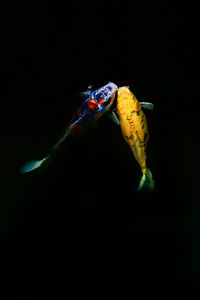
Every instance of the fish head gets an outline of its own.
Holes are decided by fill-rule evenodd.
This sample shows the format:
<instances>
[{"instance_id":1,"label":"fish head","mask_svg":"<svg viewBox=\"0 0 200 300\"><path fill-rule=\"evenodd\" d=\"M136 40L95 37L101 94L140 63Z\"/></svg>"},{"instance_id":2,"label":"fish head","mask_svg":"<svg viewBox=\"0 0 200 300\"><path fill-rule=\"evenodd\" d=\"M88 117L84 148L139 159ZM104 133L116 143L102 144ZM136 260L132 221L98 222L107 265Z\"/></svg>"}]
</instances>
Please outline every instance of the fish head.
<instances>
[{"instance_id":1,"label":"fish head","mask_svg":"<svg viewBox=\"0 0 200 300\"><path fill-rule=\"evenodd\" d=\"M118 96L127 95L132 94L129 88L129 86L122 86L124 87L120 87L118 90Z\"/></svg>"},{"instance_id":2,"label":"fish head","mask_svg":"<svg viewBox=\"0 0 200 300\"><path fill-rule=\"evenodd\" d=\"M102 112L102 113L109 109L113 103L116 93L118 89L118 88L114 83L110 82L108 84L102 87L95 91L95 92L93 95L94 99L97 101L98 105L98 110Z\"/></svg>"},{"instance_id":3,"label":"fish head","mask_svg":"<svg viewBox=\"0 0 200 300\"><path fill-rule=\"evenodd\" d=\"M129 105L131 103L132 106L134 110L138 111L140 109L140 105L134 94L131 92L128 86L123 86L118 89L118 93L117 102L123 105Z\"/></svg>"}]
</instances>

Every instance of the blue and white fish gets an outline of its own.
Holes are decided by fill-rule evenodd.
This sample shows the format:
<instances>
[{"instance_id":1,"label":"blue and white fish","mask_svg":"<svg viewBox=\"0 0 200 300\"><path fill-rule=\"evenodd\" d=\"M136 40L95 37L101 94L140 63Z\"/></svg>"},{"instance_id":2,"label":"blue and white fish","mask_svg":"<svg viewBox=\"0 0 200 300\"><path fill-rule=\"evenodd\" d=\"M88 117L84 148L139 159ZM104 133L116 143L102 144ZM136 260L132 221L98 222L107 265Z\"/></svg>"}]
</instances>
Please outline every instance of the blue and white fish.
<instances>
[{"instance_id":1,"label":"blue and white fish","mask_svg":"<svg viewBox=\"0 0 200 300\"><path fill-rule=\"evenodd\" d=\"M46 161L51 158L53 153L58 150L61 145L67 137L72 136L76 136L86 131L92 127L95 123L103 114L107 112L110 116L110 117L115 123L120 124L115 114L110 109L113 103L118 87L114 83L110 82L106 86L101 87L94 91L87 90L84 94L88 96L88 97L81 105L78 109L73 116L71 120L64 129L63 135L61 137L58 141L52 148L49 154L42 159L28 162L20 169L21 173L29 172L39 167Z\"/></svg>"}]
</instances>

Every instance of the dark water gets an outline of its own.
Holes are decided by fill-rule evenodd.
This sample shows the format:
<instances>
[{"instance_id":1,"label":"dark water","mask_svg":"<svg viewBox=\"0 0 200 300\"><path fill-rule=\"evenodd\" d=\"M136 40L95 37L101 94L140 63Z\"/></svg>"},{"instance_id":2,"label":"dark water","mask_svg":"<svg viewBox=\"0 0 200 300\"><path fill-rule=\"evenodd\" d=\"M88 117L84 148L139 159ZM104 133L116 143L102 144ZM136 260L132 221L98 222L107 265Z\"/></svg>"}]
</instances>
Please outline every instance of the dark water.
<instances>
[{"instance_id":1,"label":"dark water","mask_svg":"<svg viewBox=\"0 0 200 300\"><path fill-rule=\"evenodd\" d=\"M198 284L200 273L200 252L199 157L198 105L200 92L198 40L198 14L193 6L170 7L166 0L159 5L134 4L132 8L127 5L109 7L103 3L96 7L76 4L64 6L48 2L42 4L38 1L20 4L14 2L1 9L1 24L0 67L1 80L0 109L1 138L0 201L0 257L1 261L0 276L1 284L8 293L12 292L15 300L21 294L27 299L59 299L85 297L114 297L144 299L195 299L193 295L198 292ZM41 158L56 141L64 127L81 102L79 95L90 83L97 87L112 81L119 86L128 85L139 100L154 102L155 108L154 112L146 111L150 134L148 149L148 165L152 172L156 186L154 194L139 194L135 192L141 176L140 170L122 136L118 127L105 118L100 119L97 127L79 138L68 141L49 167L23 176L17 173L24 161Z\"/></svg>"}]
</instances>

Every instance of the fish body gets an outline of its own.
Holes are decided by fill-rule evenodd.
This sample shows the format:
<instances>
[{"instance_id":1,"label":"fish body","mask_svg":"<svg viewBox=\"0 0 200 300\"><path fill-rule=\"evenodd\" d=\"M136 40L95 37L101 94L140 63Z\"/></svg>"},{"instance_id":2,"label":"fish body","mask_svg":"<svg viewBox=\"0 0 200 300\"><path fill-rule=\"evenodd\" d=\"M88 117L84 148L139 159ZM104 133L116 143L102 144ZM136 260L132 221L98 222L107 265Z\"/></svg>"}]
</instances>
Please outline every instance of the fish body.
<instances>
[{"instance_id":1,"label":"fish body","mask_svg":"<svg viewBox=\"0 0 200 300\"><path fill-rule=\"evenodd\" d=\"M151 173L147 167L146 162L147 157L146 154L147 142L149 138L148 127L146 117L139 102L134 95L129 89L128 87L122 87L118 89L117 106L117 110L121 127L122 133L126 142L128 143L133 154L135 158L138 162L140 166L143 175L142 179L140 183L139 190L143 187L145 180L145 185L149 184L148 185L149 189L153 189L154 185Z\"/></svg>"},{"instance_id":2,"label":"fish body","mask_svg":"<svg viewBox=\"0 0 200 300\"><path fill-rule=\"evenodd\" d=\"M113 103L115 96L116 91L117 93L118 87L114 83L110 82L106 85L92 92L87 91L88 98L83 102L73 116L70 122L64 127L63 133L61 137L58 141L52 148L49 155L40 160L32 161L26 163L21 169L21 173L25 173L33 170L41 166L47 159L51 158L53 153L58 149L59 149L62 144L67 137L73 136L77 136L85 132L93 126L96 122L104 113L109 112L110 107Z\"/></svg>"},{"instance_id":3,"label":"fish body","mask_svg":"<svg viewBox=\"0 0 200 300\"><path fill-rule=\"evenodd\" d=\"M63 135L59 141L55 144L54 148L59 148L62 143L66 137L73 136L77 136L82 133L85 132L92 127L96 122L105 112L109 112L109 110L113 103L115 96L115 94L118 88L114 83L110 82L108 84L90 93L89 97L84 101L78 109L73 116L71 120L64 129Z\"/></svg>"}]
</instances>

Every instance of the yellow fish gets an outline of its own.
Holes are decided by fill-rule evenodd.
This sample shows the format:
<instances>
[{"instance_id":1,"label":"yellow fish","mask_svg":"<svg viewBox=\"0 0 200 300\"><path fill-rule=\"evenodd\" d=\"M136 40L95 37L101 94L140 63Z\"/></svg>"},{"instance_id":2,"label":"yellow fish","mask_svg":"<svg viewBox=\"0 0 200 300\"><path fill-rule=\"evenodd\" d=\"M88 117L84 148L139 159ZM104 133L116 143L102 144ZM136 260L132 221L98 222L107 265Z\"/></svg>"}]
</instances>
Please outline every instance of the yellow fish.
<instances>
[{"instance_id":1,"label":"yellow fish","mask_svg":"<svg viewBox=\"0 0 200 300\"><path fill-rule=\"evenodd\" d=\"M150 171L146 165L146 150L148 138L149 138L147 122L146 118L142 110L142 107L153 110L153 104L145 102L139 102L134 95L129 89L128 87L122 87L118 89L117 106L117 110L121 127L122 132L124 137L126 141L129 145L133 153L135 158L138 162L141 168L143 176L142 177L139 185L138 190L139 191L144 187L150 190L154 190L154 182Z\"/></svg>"}]
</instances>

